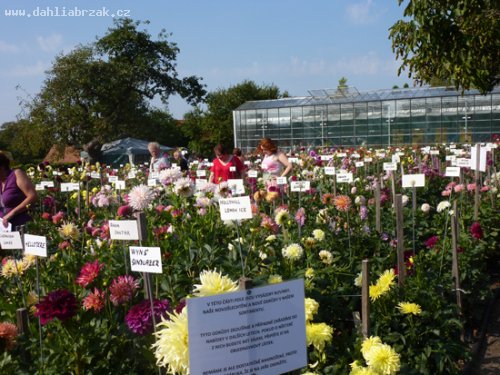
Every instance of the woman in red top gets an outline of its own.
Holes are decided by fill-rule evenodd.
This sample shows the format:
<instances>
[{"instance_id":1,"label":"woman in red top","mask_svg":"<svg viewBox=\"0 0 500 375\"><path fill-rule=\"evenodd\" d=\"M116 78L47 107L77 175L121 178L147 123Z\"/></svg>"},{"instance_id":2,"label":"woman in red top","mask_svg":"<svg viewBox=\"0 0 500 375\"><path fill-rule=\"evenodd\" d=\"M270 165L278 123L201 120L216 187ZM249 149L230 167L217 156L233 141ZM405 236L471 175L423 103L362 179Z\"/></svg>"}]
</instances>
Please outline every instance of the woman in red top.
<instances>
[{"instance_id":1,"label":"woman in red top","mask_svg":"<svg viewBox=\"0 0 500 375\"><path fill-rule=\"evenodd\" d=\"M217 184L223 181L227 181L229 179L236 179L243 178L245 167L243 163L237 157L230 154L229 153L227 148L221 144L218 144L214 149L216 157L213 161L213 164L210 170L211 172L209 179L209 182L215 183Z\"/></svg>"}]
</instances>

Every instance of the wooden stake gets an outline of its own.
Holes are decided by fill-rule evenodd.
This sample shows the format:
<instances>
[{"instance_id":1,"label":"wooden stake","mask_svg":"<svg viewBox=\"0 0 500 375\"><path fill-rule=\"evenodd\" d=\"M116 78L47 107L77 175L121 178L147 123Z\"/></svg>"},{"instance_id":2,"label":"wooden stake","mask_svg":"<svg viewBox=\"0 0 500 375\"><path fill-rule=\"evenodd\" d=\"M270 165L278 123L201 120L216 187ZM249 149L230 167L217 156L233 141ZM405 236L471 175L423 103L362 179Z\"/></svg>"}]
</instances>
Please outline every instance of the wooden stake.
<instances>
[{"instance_id":1,"label":"wooden stake","mask_svg":"<svg viewBox=\"0 0 500 375\"><path fill-rule=\"evenodd\" d=\"M365 258L362 262L362 295L361 300L362 304L361 308L362 322L362 333L364 338L369 337L370 333L370 302L369 293L370 277L369 260Z\"/></svg>"},{"instance_id":2,"label":"wooden stake","mask_svg":"<svg viewBox=\"0 0 500 375\"><path fill-rule=\"evenodd\" d=\"M475 181L475 194L474 215L474 220L476 221L478 220L480 195L479 194L479 179L480 157L480 149L481 149L479 144L476 144L476 160Z\"/></svg>"},{"instance_id":3,"label":"wooden stake","mask_svg":"<svg viewBox=\"0 0 500 375\"><path fill-rule=\"evenodd\" d=\"M381 233L381 217L380 196L380 179L376 177L375 182L376 183L375 190L375 201L376 219L375 228L378 233Z\"/></svg>"},{"instance_id":4,"label":"wooden stake","mask_svg":"<svg viewBox=\"0 0 500 375\"><path fill-rule=\"evenodd\" d=\"M455 200L453 208L454 212L451 218L452 243L452 276L454 280L454 284L455 288L457 304L461 313L462 309L462 305L460 289L460 277L458 261L457 244L458 233L457 214L457 205Z\"/></svg>"},{"instance_id":5,"label":"wooden stake","mask_svg":"<svg viewBox=\"0 0 500 375\"><path fill-rule=\"evenodd\" d=\"M406 268L404 257L404 234L403 227L404 229L403 215L402 194L397 194L395 199L396 221L397 250L398 277L398 284L403 285L405 280Z\"/></svg>"}]
</instances>

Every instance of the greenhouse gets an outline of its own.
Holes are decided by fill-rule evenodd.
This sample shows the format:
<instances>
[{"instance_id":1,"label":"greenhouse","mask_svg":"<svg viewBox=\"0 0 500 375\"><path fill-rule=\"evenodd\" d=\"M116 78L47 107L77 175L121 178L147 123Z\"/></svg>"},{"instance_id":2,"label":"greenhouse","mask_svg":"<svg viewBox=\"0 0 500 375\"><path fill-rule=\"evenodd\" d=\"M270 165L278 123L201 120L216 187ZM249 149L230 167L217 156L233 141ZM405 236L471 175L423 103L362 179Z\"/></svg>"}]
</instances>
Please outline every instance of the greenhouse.
<instances>
[{"instance_id":1,"label":"greenhouse","mask_svg":"<svg viewBox=\"0 0 500 375\"><path fill-rule=\"evenodd\" d=\"M463 92L447 87L425 87L368 91L360 92L354 88L310 90L308 96L246 102L233 111L233 120L235 145L246 152L253 151L262 137L269 137L278 141L281 149L297 149L301 147L363 146L380 147L406 145L427 145L454 142L478 142L491 140L493 135L500 133L500 87L496 86L488 95L481 95L476 89Z\"/></svg>"}]
</instances>

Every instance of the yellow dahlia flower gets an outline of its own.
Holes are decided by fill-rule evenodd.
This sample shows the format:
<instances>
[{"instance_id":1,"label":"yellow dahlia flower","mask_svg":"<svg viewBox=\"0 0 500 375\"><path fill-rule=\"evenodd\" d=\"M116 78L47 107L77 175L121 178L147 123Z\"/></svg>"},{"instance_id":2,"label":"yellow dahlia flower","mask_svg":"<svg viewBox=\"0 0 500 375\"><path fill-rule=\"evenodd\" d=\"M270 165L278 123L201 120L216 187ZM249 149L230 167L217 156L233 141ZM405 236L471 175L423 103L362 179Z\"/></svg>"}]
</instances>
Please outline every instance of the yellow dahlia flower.
<instances>
[{"instance_id":1,"label":"yellow dahlia flower","mask_svg":"<svg viewBox=\"0 0 500 375\"><path fill-rule=\"evenodd\" d=\"M152 346L157 362L158 366L167 367L169 372L182 375L189 374L189 356L188 333L188 324L187 307L179 314L175 313L169 313L169 320L162 318L161 322L157 324L156 341Z\"/></svg>"},{"instance_id":2,"label":"yellow dahlia flower","mask_svg":"<svg viewBox=\"0 0 500 375\"><path fill-rule=\"evenodd\" d=\"M77 240L80 234L78 229L75 224L71 223L65 223L59 228L59 232L62 237L66 239L70 239Z\"/></svg>"},{"instance_id":3,"label":"yellow dahlia flower","mask_svg":"<svg viewBox=\"0 0 500 375\"><path fill-rule=\"evenodd\" d=\"M369 353L374 346L382 344L382 343L381 339L377 336L370 336L363 341L361 348L361 352L363 356L366 360L366 353Z\"/></svg>"},{"instance_id":4,"label":"yellow dahlia flower","mask_svg":"<svg viewBox=\"0 0 500 375\"><path fill-rule=\"evenodd\" d=\"M274 284L281 283L283 280L281 276L280 275L272 274L274 275L270 275L268 279L268 284Z\"/></svg>"},{"instance_id":5,"label":"yellow dahlia flower","mask_svg":"<svg viewBox=\"0 0 500 375\"><path fill-rule=\"evenodd\" d=\"M201 271L200 278L201 284L195 284L194 287L193 294L200 297L208 296L230 292L238 290L238 286L237 282L232 281L229 277L220 273L216 271Z\"/></svg>"},{"instance_id":6,"label":"yellow dahlia flower","mask_svg":"<svg viewBox=\"0 0 500 375\"><path fill-rule=\"evenodd\" d=\"M410 314L417 315L421 314L422 311L420 305L416 304L417 303L404 302L400 302L397 307L400 312L404 314Z\"/></svg>"},{"instance_id":7,"label":"yellow dahlia flower","mask_svg":"<svg viewBox=\"0 0 500 375\"><path fill-rule=\"evenodd\" d=\"M331 342L333 333L333 328L329 326L325 323L306 323L306 336L307 346L313 345L315 349L319 351L323 351L326 343Z\"/></svg>"},{"instance_id":8,"label":"yellow dahlia flower","mask_svg":"<svg viewBox=\"0 0 500 375\"><path fill-rule=\"evenodd\" d=\"M370 367L379 374L388 375L396 374L400 369L400 361L399 354L390 346L386 344L380 344L372 347L370 351L366 354L365 358L368 365Z\"/></svg>"},{"instance_id":9,"label":"yellow dahlia flower","mask_svg":"<svg viewBox=\"0 0 500 375\"><path fill-rule=\"evenodd\" d=\"M319 307L319 303L313 299L311 298L305 298L305 316L306 322L308 322L312 320L314 316L318 311Z\"/></svg>"}]
</instances>

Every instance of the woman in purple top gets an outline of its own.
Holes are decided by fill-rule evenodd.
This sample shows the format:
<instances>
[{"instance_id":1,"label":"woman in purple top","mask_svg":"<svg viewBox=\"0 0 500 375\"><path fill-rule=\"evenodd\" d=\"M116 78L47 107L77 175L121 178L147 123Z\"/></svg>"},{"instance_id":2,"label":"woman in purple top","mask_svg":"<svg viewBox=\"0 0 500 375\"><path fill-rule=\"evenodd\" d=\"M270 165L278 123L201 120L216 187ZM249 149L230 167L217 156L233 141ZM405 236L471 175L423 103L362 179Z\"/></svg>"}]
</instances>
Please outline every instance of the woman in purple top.
<instances>
[{"instance_id":1,"label":"woman in purple top","mask_svg":"<svg viewBox=\"0 0 500 375\"><path fill-rule=\"evenodd\" d=\"M31 219L27 211L29 207L37 198L37 194L33 184L24 171L17 169L10 169L10 160L5 154L0 152L0 218L2 218L2 224L6 229L10 222L14 231L16 227L24 224Z\"/></svg>"}]
</instances>

